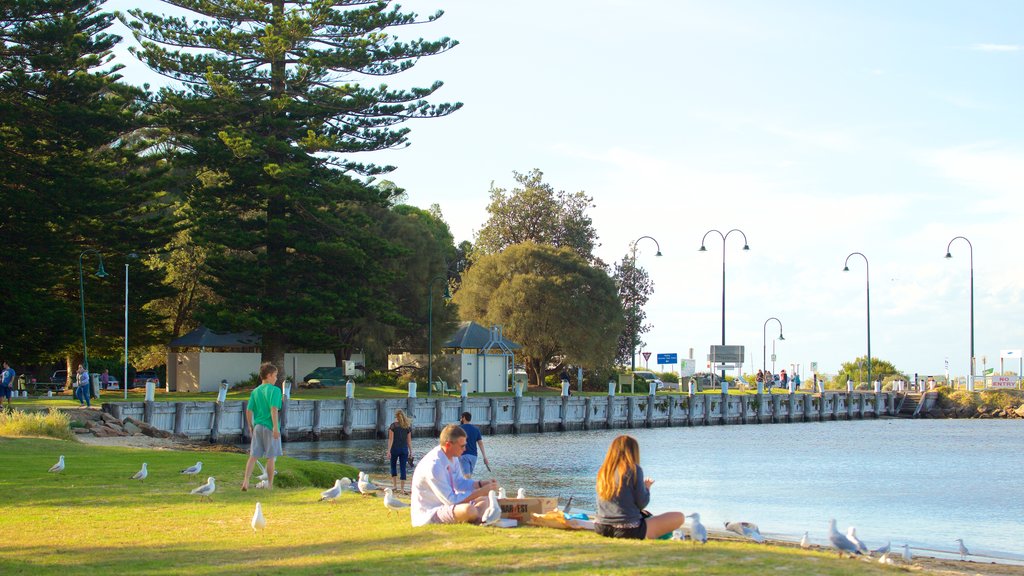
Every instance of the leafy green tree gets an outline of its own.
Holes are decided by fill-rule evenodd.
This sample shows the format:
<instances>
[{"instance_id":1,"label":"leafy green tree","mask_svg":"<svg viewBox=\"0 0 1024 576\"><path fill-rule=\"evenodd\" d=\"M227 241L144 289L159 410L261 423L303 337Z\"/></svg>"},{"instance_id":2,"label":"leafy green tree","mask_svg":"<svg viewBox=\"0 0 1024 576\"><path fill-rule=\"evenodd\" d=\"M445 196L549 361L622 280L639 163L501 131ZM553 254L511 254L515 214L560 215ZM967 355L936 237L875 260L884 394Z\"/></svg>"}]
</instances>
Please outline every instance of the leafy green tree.
<instances>
[{"instance_id":1,"label":"leafy green tree","mask_svg":"<svg viewBox=\"0 0 1024 576\"><path fill-rule=\"evenodd\" d=\"M559 247L566 247L588 262L599 262L592 253L597 244L597 233L586 210L593 206L593 199L581 191L569 194L564 191L556 191L548 184L543 181L543 173L537 168L526 174L514 172L515 180L520 187L509 190L492 186L490 191L489 218L477 235L474 247L475 253L480 255L495 254L510 246L525 242L534 242Z\"/></svg>"},{"instance_id":2,"label":"leafy green tree","mask_svg":"<svg viewBox=\"0 0 1024 576\"><path fill-rule=\"evenodd\" d=\"M158 245L167 215L155 189L162 171L158 155L144 154L150 144L145 132L148 110L144 92L119 82L118 66L111 64L112 51L120 37L105 32L114 16L100 11L98 1L80 0L3 1L0 27L4 47L0 52L0 207L0 231L4 244L4 256L0 261L0 301L4 302L4 320L0 325L0 340L6 344L5 354L16 362L48 362L55 350L66 354L68 363L81 357L78 255L91 249L107 256L107 280L86 279L86 304L91 354L119 354L123 324L123 263L127 253L149 251ZM159 294L159 276L143 267L136 271L131 297L131 329L140 343L151 337L152 317L141 306ZM85 256L84 273L95 270L96 256Z\"/></svg>"},{"instance_id":3,"label":"leafy green tree","mask_svg":"<svg viewBox=\"0 0 1024 576\"><path fill-rule=\"evenodd\" d=\"M854 361L842 363L840 372L832 381L834 387L845 388L848 379L856 383L867 381L867 366L865 360L866 356L857 357ZM907 376L898 370L892 363L876 358L871 359L871 379L885 382L887 378L899 378L905 380L910 380Z\"/></svg>"},{"instance_id":4,"label":"leafy green tree","mask_svg":"<svg viewBox=\"0 0 1024 576\"><path fill-rule=\"evenodd\" d=\"M358 78L396 75L411 68L420 58L442 53L458 44L451 39L402 41L385 30L437 19L441 11L423 19L385 1L349 0L221 0L165 0L166 4L192 12L188 17L170 17L132 9L124 19L142 46L133 52L153 69L185 86L162 90L163 122L176 144L177 162L191 166L195 180L188 193L188 215L196 241L208 250L206 264L216 301L206 303L199 316L211 329L256 331L263 336L263 359L280 363L287 347L335 349L346 344L339 331L369 316L388 324L400 318L386 289L392 281L387 262L403 251L377 235L374 210L391 206L395 191L388 187L372 187L352 179L347 173L377 174L392 168L356 163L347 154L406 146L408 129L398 126L409 119L445 116L461 106L427 102L442 84L406 90L359 85Z\"/></svg>"},{"instance_id":5,"label":"leafy green tree","mask_svg":"<svg viewBox=\"0 0 1024 576\"><path fill-rule=\"evenodd\" d=\"M650 330L652 325L645 323L646 314L643 308L653 292L654 284L646 270L642 267L636 266L636 261L629 255L625 255L621 262L616 262L613 277L617 285L619 297L625 312L624 328L618 339L615 361L619 364L630 365L634 350L644 346L641 336Z\"/></svg>"},{"instance_id":6,"label":"leafy green tree","mask_svg":"<svg viewBox=\"0 0 1024 576\"><path fill-rule=\"evenodd\" d=\"M530 381L539 386L547 374L557 373L567 364L597 367L609 365L614 357L617 340L622 330L623 312L614 282L603 269L590 264L567 247L558 248L544 244L526 242L512 245L501 252L480 257L464 276L461 290L454 297L462 318L486 325L503 324L505 336L521 345ZM549 369L550 362L556 359L559 363Z\"/></svg>"}]
</instances>

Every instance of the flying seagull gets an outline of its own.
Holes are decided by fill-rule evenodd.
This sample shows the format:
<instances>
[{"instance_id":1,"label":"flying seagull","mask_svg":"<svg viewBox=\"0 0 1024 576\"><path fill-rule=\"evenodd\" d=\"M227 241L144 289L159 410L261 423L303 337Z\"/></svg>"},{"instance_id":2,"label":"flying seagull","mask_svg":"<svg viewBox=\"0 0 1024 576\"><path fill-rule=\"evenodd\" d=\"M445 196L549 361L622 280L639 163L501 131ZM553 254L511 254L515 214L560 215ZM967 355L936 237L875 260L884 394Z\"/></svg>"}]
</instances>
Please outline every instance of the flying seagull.
<instances>
[{"instance_id":1,"label":"flying seagull","mask_svg":"<svg viewBox=\"0 0 1024 576\"><path fill-rule=\"evenodd\" d=\"M831 545L839 552L840 556L845 552L851 555L860 555L861 553L855 544L846 536L838 532L835 519L830 520L829 538Z\"/></svg>"},{"instance_id":2,"label":"flying seagull","mask_svg":"<svg viewBox=\"0 0 1024 576\"><path fill-rule=\"evenodd\" d=\"M707 540L707 531L705 527L701 522L699 513L695 512L685 517L693 519L690 529L690 537L692 541L706 544Z\"/></svg>"},{"instance_id":3,"label":"flying seagull","mask_svg":"<svg viewBox=\"0 0 1024 576\"><path fill-rule=\"evenodd\" d=\"M59 458L58 462L49 468L49 472L56 473L61 473L65 468L65 462L64 457L62 454Z\"/></svg>"},{"instance_id":4,"label":"flying seagull","mask_svg":"<svg viewBox=\"0 0 1024 576\"><path fill-rule=\"evenodd\" d=\"M216 491L215 478L211 476L208 479L206 483L192 490L191 494L199 496L208 500L212 500L212 494Z\"/></svg>"},{"instance_id":5,"label":"flying seagull","mask_svg":"<svg viewBox=\"0 0 1024 576\"><path fill-rule=\"evenodd\" d=\"M131 477L132 480L137 480L144 481L148 475L147 465L144 461L140 470Z\"/></svg>"},{"instance_id":6,"label":"flying seagull","mask_svg":"<svg viewBox=\"0 0 1024 576\"><path fill-rule=\"evenodd\" d=\"M257 502L251 524L254 533L266 527L266 520L263 515L261 506L260 502Z\"/></svg>"},{"instance_id":7,"label":"flying seagull","mask_svg":"<svg viewBox=\"0 0 1024 576\"><path fill-rule=\"evenodd\" d=\"M727 530L751 539L759 543L763 543L764 539L759 530L756 524L749 522L727 522L724 523Z\"/></svg>"},{"instance_id":8,"label":"flying seagull","mask_svg":"<svg viewBox=\"0 0 1024 576\"><path fill-rule=\"evenodd\" d=\"M389 517L392 511L397 512L410 506L408 503L403 502L394 496L393 489L391 488L385 488L384 505L388 510Z\"/></svg>"}]
</instances>

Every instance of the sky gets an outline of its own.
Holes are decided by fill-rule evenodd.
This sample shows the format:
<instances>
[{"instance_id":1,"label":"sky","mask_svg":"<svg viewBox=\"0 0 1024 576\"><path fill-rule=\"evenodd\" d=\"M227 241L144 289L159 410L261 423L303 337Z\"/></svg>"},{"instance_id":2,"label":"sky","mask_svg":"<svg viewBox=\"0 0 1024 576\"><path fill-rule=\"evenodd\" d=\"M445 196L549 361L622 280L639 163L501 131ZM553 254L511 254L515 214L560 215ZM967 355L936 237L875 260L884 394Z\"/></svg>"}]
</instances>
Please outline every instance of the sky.
<instances>
[{"instance_id":1,"label":"sky","mask_svg":"<svg viewBox=\"0 0 1024 576\"><path fill-rule=\"evenodd\" d=\"M653 236L664 256L648 238L637 243L638 265L647 269L656 287L645 309L652 330L642 338L653 369L658 352L694 358L703 370L711 344L722 344L723 242L714 231L707 235L706 252L697 251L708 231L742 230L751 250L735 232L724 245L726 344L746 346L745 373L771 364L771 352L780 320L785 340L775 342L776 367L831 374L867 351L869 309L871 354L912 374L968 374L971 336L970 274L974 273L974 331L977 366L999 367L1000 351L1024 349L1020 229L1024 208L1024 3L1018 1L866 0L862 2L629 0L522 0L511 4L470 0L405 0L402 8L425 15L443 8L440 20L395 31L402 39L452 37L461 43L451 52L421 60L413 70L385 80L396 88L445 83L432 100L464 103L464 108L450 117L412 122L409 148L356 156L361 161L398 166L387 178L405 189L410 205L439 205L457 240L472 240L485 221L490 186L514 188L513 173L540 169L555 190L584 191L595 200L590 213L601 242L595 253L607 262L622 260L639 237ZM160 81L122 52L127 81ZM128 4L165 12L158 0L110 0L106 7L123 10ZM1015 359L1005 369L1020 370Z\"/></svg>"}]
</instances>

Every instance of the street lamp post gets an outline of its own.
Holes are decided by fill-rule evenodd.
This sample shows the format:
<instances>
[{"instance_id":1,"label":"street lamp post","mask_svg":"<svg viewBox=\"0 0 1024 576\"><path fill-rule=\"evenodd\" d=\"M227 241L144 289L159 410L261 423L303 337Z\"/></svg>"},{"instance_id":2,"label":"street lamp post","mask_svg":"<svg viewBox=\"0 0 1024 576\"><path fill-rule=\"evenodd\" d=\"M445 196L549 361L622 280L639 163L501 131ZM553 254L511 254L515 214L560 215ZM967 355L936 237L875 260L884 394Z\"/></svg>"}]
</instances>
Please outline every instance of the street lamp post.
<instances>
[{"instance_id":1,"label":"street lamp post","mask_svg":"<svg viewBox=\"0 0 1024 576\"><path fill-rule=\"evenodd\" d=\"M867 379L869 386L872 382L871 377L871 340L870 317L870 284L869 263L867 257L860 252L853 252L847 256L844 266L843 272L849 272L848 263L851 256L858 255L864 259L866 268L866 307L867 329Z\"/></svg>"},{"instance_id":2,"label":"street lamp post","mask_svg":"<svg viewBox=\"0 0 1024 576\"><path fill-rule=\"evenodd\" d=\"M775 320L779 325L779 329L780 331L778 339L784 341L782 324L779 319L775 317L771 317L765 321L763 328L763 361L762 372L764 372L766 367L766 329L767 325L771 320ZM773 373L774 371L774 360L773 362Z\"/></svg>"},{"instance_id":3,"label":"street lamp post","mask_svg":"<svg viewBox=\"0 0 1024 576\"><path fill-rule=\"evenodd\" d=\"M945 258L951 259L952 255L950 251L951 244L957 239L961 239L968 243L969 247L970 263L970 364L970 378L968 384L968 390L973 392L974 388L975 366L975 349L974 326L974 278L973 255L973 245L966 237L960 236L956 236L948 243Z\"/></svg>"},{"instance_id":4,"label":"street lamp post","mask_svg":"<svg viewBox=\"0 0 1024 576\"><path fill-rule=\"evenodd\" d=\"M635 292L633 292L632 304L631 349L631 371L635 371L636 349L639 325L637 327L637 305ZM650 239L655 243L657 248L656 257L661 257L660 245L656 239L650 236L645 235L637 239L631 243L631 261L632 259L631 274L634 285L636 278L636 255L637 243L644 239ZM635 285L630 288L635 291Z\"/></svg>"},{"instance_id":5,"label":"street lamp post","mask_svg":"<svg viewBox=\"0 0 1024 576\"><path fill-rule=\"evenodd\" d=\"M438 275L431 279L429 286L428 303L428 398L431 394L431 390L433 385L432 372L432 313L433 291L435 282L440 280L446 282L443 296L446 300L451 298L447 283L447 275Z\"/></svg>"},{"instance_id":6,"label":"street lamp post","mask_svg":"<svg viewBox=\"0 0 1024 576\"><path fill-rule=\"evenodd\" d=\"M722 269L722 311L721 318L722 346L726 344L725 318L726 286L726 277L725 272L726 268L725 249L727 237L734 232L736 232L743 236L744 245L742 249L749 252L749 246L745 233L738 229L733 229L724 234L716 229L712 229L705 233L702 239L701 246L699 250L703 252L707 251L705 244L707 236L713 232L719 235L722 239L723 248ZM723 367L721 376L723 383L725 380L725 371Z\"/></svg>"},{"instance_id":7,"label":"street lamp post","mask_svg":"<svg viewBox=\"0 0 1024 576\"><path fill-rule=\"evenodd\" d=\"M83 365L87 374L89 370L87 347L86 322L84 303L84 289L83 260L84 255L88 253L95 253L99 259L99 267L95 275L101 278L108 276L104 268L102 254L96 249L91 248L81 252L78 261L78 267L80 282L80 298L82 325L83 351ZM91 373L89 376L89 392L91 395Z\"/></svg>"}]
</instances>

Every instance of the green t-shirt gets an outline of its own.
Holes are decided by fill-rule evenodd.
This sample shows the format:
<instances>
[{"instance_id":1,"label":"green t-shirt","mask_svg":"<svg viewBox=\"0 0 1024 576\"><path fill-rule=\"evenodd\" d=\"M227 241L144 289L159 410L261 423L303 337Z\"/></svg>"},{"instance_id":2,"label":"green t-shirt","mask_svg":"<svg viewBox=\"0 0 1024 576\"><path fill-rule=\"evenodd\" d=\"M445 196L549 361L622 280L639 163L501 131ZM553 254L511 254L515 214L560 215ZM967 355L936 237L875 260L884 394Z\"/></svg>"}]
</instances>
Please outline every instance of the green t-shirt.
<instances>
[{"instance_id":1,"label":"green t-shirt","mask_svg":"<svg viewBox=\"0 0 1024 576\"><path fill-rule=\"evenodd\" d=\"M282 390L273 384L264 383L259 386L250 394L247 409L253 412L253 425L262 425L269 429L273 429L273 422L271 416L271 408L281 409L282 405Z\"/></svg>"}]
</instances>

